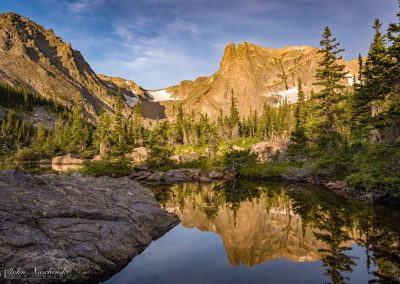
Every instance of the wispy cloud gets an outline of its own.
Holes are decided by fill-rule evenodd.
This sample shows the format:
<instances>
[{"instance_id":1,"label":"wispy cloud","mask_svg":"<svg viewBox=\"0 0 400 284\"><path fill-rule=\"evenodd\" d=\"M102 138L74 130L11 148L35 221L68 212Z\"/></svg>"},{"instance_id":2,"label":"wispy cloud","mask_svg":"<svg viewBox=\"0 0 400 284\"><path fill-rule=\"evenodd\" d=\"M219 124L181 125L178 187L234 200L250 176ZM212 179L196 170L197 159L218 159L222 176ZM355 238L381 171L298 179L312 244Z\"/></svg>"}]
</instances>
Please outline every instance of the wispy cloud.
<instances>
[{"instance_id":1,"label":"wispy cloud","mask_svg":"<svg viewBox=\"0 0 400 284\"><path fill-rule=\"evenodd\" d=\"M67 5L69 9L69 10L75 13L79 13L92 11L92 9L100 6L104 4L105 1L103 0L74 0L76 1L68 2L67 1Z\"/></svg>"}]
</instances>

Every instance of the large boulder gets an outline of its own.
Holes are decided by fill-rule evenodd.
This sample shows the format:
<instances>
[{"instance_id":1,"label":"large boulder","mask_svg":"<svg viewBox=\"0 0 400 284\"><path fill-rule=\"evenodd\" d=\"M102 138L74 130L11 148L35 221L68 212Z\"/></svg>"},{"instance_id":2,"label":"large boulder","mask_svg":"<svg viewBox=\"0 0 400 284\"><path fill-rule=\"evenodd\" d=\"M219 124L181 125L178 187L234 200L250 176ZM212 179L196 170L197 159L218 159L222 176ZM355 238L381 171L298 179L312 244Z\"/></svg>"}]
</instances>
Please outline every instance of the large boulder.
<instances>
[{"instance_id":1,"label":"large boulder","mask_svg":"<svg viewBox=\"0 0 400 284\"><path fill-rule=\"evenodd\" d=\"M193 180L198 181L203 177L205 176L205 174L203 170L195 168L184 168L179 170L187 176L189 180Z\"/></svg>"},{"instance_id":2,"label":"large boulder","mask_svg":"<svg viewBox=\"0 0 400 284\"><path fill-rule=\"evenodd\" d=\"M70 283L80 283L89 281L96 283L106 279L124 267L130 260L141 252L155 239L161 236L179 222L177 217L160 208L152 193L135 181L127 178L93 177L76 174L71 176L63 175L46 175L38 176L17 171L0 172L0 244L0 265L3 269L20 268L31 273L36 266L42 269L65 270L67 279L63 282ZM53 279L41 279L36 283L61 283Z\"/></svg>"},{"instance_id":3,"label":"large boulder","mask_svg":"<svg viewBox=\"0 0 400 284\"><path fill-rule=\"evenodd\" d=\"M182 171L178 170L170 170L163 175L163 179L165 183L175 183L186 182L188 181L188 177Z\"/></svg>"},{"instance_id":4,"label":"large boulder","mask_svg":"<svg viewBox=\"0 0 400 284\"><path fill-rule=\"evenodd\" d=\"M251 152L257 154L257 160L261 162L265 162L270 160L271 158L279 152L280 153L285 152L287 148L289 141L285 140L276 140L278 141L269 142L265 141L257 143L251 146Z\"/></svg>"},{"instance_id":5,"label":"large boulder","mask_svg":"<svg viewBox=\"0 0 400 284\"><path fill-rule=\"evenodd\" d=\"M60 156L54 157L51 162L54 165L80 165L84 163L86 161L72 154L68 153L68 154Z\"/></svg>"},{"instance_id":6,"label":"large boulder","mask_svg":"<svg viewBox=\"0 0 400 284\"><path fill-rule=\"evenodd\" d=\"M140 147L133 149L131 153L126 154L126 157L130 159L133 163L141 163L145 161L149 158L149 151L144 147Z\"/></svg>"},{"instance_id":7,"label":"large boulder","mask_svg":"<svg viewBox=\"0 0 400 284\"><path fill-rule=\"evenodd\" d=\"M156 182L159 183L163 181L164 172L158 171L156 171L146 178L146 181L152 182Z\"/></svg>"},{"instance_id":8,"label":"large boulder","mask_svg":"<svg viewBox=\"0 0 400 284\"><path fill-rule=\"evenodd\" d=\"M214 171L212 171L208 174L208 178L213 179L220 179L224 177L225 176L221 173L213 170Z\"/></svg>"},{"instance_id":9,"label":"large boulder","mask_svg":"<svg viewBox=\"0 0 400 284\"><path fill-rule=\"evenodd\" d=\"M199 158L199 156L195 153L194 152L188 155L181 155L179 154L171 156L169 159L175 163L178 164L186 163L198 160Z\"/></svg>"},{"instance_id":10,"label":"large boulder","mask_svg":"<svg viewBox=\"0 0 400 284\"><path fill-rule=\"evenodd\" d=\"M144 164L141 164L134 166L134 169L137 171L147 171L148 169L148 167Z\"/></svg>"},{"instance_id":11,"label":"large boulder","mask_svg":"<svg viewBox=\"0 0 400 284\"><path fill-rule=\"evenodd\" d=\"M143 171L136 171L132 173L130 177L131 179L135 179L139 181L142 181L146 179L153 174L151 173L153 172Z\"/></svg>"}]
</instances>

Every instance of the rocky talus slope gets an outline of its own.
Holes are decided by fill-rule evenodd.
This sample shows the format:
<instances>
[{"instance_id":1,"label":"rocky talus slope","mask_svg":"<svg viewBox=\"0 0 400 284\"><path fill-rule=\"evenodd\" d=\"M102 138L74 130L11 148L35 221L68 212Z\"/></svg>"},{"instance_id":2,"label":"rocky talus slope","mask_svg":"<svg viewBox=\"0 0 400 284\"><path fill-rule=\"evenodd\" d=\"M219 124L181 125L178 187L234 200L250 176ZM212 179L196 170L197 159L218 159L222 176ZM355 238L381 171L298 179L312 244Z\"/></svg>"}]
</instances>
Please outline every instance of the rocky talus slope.
<instances>
[{"instance_id":1,"label":"rocky talus slope","mask_svg":"<svg viewBox=\"0 0 400 284\"><path fill-rule=\"evenodd\" d=\"M21 268L28 272L35 268L68 270L65 281L69 283L96 282L106 278L123 268L130 260L146 248L151 242L165 233L179 222L176 216L161 209L150 191L128 178L115 179L106 177L96 178L78 175L46 175L38 176L16 171L5 171L0 173L0 267L7 269L14 267ZM40 283L54 283L54 279L46 281L42 279Z\"/></svg>"},{"instance_id":2,"label":"rocky talus slope","mask_svg":"<svg viewBox=\"0 0 400 284\"><path fill-rule=\"evenodd\" d=\"M127 104L131 107L137 102L141 103L143 117L149 119L160 119L165 118L165 107L158 102L153 100L153 99L147 90L144 89L131 80L127 80L119 77L112 77L101 74L96 75L110 87L116 91L116 92L121 91L124 97Z\"/></svg>"}]
</instances>

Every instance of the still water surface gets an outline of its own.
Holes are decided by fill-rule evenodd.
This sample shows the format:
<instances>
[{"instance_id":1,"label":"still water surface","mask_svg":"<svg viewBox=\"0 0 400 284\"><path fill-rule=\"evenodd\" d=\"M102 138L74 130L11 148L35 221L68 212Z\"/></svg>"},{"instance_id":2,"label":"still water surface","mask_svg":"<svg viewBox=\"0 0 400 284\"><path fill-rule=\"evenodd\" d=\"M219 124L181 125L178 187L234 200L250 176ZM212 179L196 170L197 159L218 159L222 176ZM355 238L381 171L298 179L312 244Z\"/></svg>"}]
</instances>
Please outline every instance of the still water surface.
<instances>
[{"instance_id":1,"label":"still water surface","mask_svg":"<svg viewBox=\"0 0 400 284\"><path fill-rule=\"evenodd\" d=\"M177 214L182 222L161 238L153 243L124 269L106 282L110 284L127 283L317 283L400 283L400 208L377 206L373 207L360 203L346 200L327 190L313 187L271 183L257 183L245 181L228 182L208 185L187 184L157 187L152 189L162 207Z\"/></svg>"}]
</instances>

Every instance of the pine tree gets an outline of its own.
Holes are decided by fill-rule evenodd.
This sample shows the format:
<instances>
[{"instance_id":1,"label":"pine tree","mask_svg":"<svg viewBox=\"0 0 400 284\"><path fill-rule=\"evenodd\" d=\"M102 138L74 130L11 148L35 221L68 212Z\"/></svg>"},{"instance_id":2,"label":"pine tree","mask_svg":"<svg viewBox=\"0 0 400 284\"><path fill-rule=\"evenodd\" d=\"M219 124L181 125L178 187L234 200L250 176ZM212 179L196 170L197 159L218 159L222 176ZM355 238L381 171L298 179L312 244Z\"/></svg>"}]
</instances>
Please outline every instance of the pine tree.
<instances>
[{"instance_id":1,"label":"pine tree","mask_svg":"<svg viewBox=\"0 0 400 284\"><path fill-rule=\"evenodd\" d=\"M98 124L94 135L94 139L95 147L97 147L100 155L104 155L108 154L111 150L112 143L112 139L113 129L109 126L113 124L111 118L104 110L100 115L98 120Z\"/></svg>"},{"instance_id":2,"label":"pine tree","mask_svg":"<svg viewBox=\"0 0 400 284\"><path fill-rule=\"evenodd\" d=\"M140 103L139 102L134 105L131 120L131 137L134 145L137 146L141 146L143 143L144 137L144 129L142 121L142 108Z\"/></svg>"},{"instance_id":3,"label":"pine tree","mask_svg":"<svg viewBox=\"0 0 400 284\"><path fill-rule=\"evenodd\" d=\"M259 129L259 136L264 140L268 140L272 138L273 126L273 110L270 106L265 103L264 103L263 107L263 111L261 116Z\"/></svg>"},{"instance_id":4,"label":"pine tree","mask_svg":"<svg viewBox=\"0 0 400 284\"><path fill-rule=\"evenodd\" d=\"M73 152L77 152L85 150L87 146L87 142L89 138L89 132L87 128L86 127L80 107L78 102L76 104L73 110L72 127L72 135L71 139L70 148L69 150Z\"/></svg>"},{"instance_id":5,"label":"pine tree","mask_svg":"<svg viewBox=\"0 0 400 284\"><path fill-rule=\"evenodd\" d=\"M305 95L302 89L302 84L301 79L298 79L298 96L296 108L295 119L295 131L299 131L304 128L305 118Z\"/></svg>"},{"instance_id":6,"label":"pine tree","mask_svg":"<svg viewBox=\"0 0 400 284\"><path fill-rule=\"evenodd\" d=\"M383 113L382 108L385 97L389 90L389 88L386 82L388 77L387 68L385 61L387 51L386 44L386 37L381 32L381 27L382 25L378 18L376 19L373 26L375 33L373 41L370 47L367 59L364 66L360 58L360 70L359 81L354 88L354 97L352 105L352 110L355 121L355 128L356 134L361 140L366 139L374 141L378 141L381 139L382 117Z\"/></svg>"},{"instance_id":7,"label":"pine tree","mask_svg":"<svg viewBox=\"0 0 400 284\"><path fill-rule=\"evenodd\" d=\"M113 146L113 152L118 155L119 155L125 152L127 147L126 141L127 135L127 130L124 122L123 113L123 109L124 105L123 104L122 91L119 89L117 96L115 97L114 112L115 112L114 119L112 124L113 126L112 136Z\"/></svg>"},{"instance_id":8,"label":"pine tree","mask_svg":"<svg viewBox=\"0 0 400 284\"><path fill-rule=\"evenodd\" d=\"M240 120L240 118L238 110L237 111L236 98L235 100L233 89L231 92L230 115L228 120L229 132L229 138L234 138L238 136L239 132L240 124L239 126Z\"/></svg>"},{"instance_id":9,"label":"pine tree","mask_svg":"<svg viewBox=\"0 0 400 284\"><path fill-rule=\"evenodd\" d=\"M35 145L40 148L43 147L43 146L46 141L47 136L47 132L43 122L41 122L38 126L36 135L35 140Z\"/></svg>"},{"instance_id":10,"label":"pine tree","mask_svg":"<svg viewBox=\"0 0 400 284\"><path fill-rule=\"evenodd\" d=\"M387 100L388 108L386 118L389 131L388 139L392 141L398 141L400 136L400 12L397 14L398 18L398 22L390 24L387 35L389 46L387 53L387 81L387 85L391 90ZM400 7L400 0L399 5Z\"/></svg>"},{"instance_id":11,"label":"pine tree","mask_svg":"<svg viewBox=\"0 0 400 284\"><path fill-rule=\"evenodd\" d=\"M346 66L339 61L342 57L338 54L345 50L339 48L340 44L336 42L336 38L333 38L329 27L326 27L323 34L323 38L320 43L323 48L318 52L323 55L321 59L318 63L318 68L316 72L316 81L315 85L319 86L321 90L313 95L313 110L316 118L313 124L313 130L318 146L326 149L334 147L341 139L341 128L344 124L344 118L343 114L344 110L343 103L346 98L344 80L347 73L344 70Z\"/></svg>"},{"instance_id":12,"label":"pine tree","mask_svg":"<svg viewBox=\"0 0 400 284\"><path fill-rule=\"evenodd\" d=\"M181 103L178 107L178 111L173 129L173 135L175 142L175 143L182 144L183 144L186 139L185 137L186 135L184 125L184 114L182 105Z\"/></svg>"},{"instance_id":13,"label":"pine tree","mask_svg":"<svg viewBox=\"0 0 400 284\"><path fill-rule=\"evenodd\" d=\"M305 95L302 89L302 83L300 79L298 79L298 98L296 107L295 118L295 129L292 133L291 137L291 141L294 145L292 146L293 150L297 154L304 151L305 147L306 140L305 127L306 118L305 109Z\"/></svg>"}]
</instances>

